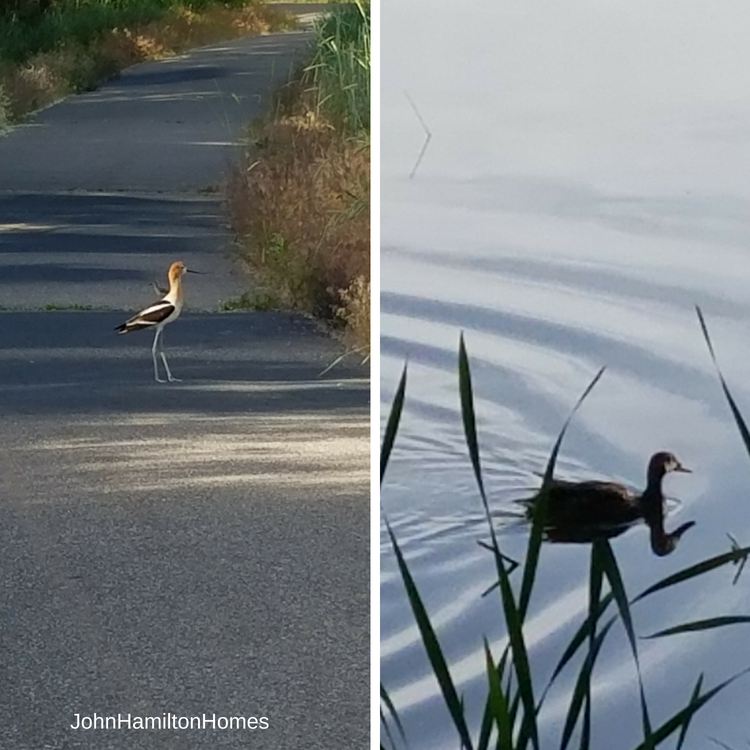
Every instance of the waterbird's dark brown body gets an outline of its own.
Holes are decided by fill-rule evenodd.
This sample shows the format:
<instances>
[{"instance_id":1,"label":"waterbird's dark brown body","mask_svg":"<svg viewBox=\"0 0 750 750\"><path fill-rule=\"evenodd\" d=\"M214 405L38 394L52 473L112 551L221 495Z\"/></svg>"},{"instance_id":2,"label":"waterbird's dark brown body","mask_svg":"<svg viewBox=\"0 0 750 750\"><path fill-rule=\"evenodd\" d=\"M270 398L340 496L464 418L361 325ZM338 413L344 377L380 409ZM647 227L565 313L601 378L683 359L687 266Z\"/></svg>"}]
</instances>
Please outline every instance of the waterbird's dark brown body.
<instances>
[{"instance_id":1,"label":"waterbird's dark brown body","mask_svg":"<svg viewBox=\"0 0 750 750\"><path fill-rule=\"evenodd\" d=\"M614 482L594 481L572 482L561 480L554 480L544 491L547 498L547 523L554 525L571 525L575 524L596 525L619 525L631 523L644 515L641 502L641 497L632 492L626 486Z\"/></svg>"}]
</instances>

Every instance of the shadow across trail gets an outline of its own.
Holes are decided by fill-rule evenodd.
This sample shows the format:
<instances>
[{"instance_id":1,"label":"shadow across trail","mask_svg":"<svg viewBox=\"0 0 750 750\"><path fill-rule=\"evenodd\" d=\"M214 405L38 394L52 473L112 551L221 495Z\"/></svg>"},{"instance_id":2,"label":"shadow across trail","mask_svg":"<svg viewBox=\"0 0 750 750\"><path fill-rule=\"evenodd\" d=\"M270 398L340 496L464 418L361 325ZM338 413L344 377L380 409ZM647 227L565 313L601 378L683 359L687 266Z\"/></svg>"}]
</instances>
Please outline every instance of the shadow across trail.
<instances>
[{"instance_id":1,"label":"shadow across trail","mask_svg":"<svg viewBox=\"0 0 750 750\"><path fill-rule=\"evenodd\" d=\"M192 309L216 309L218 302L236 296L245 282L227 258L231 240L223 225L222 209L214 196L155 194L0 193L0 308L43 308L48 305L83 305L95 308L128 310L153 301L151 282L157 280L164 284L167 265L179 258L190 267L208 273L205 277L186 287L187 302Z\"/></svg>"},{"instance_id":2,"label":"shadow across trail","mask_svg":"<svg viewBox=\"0 0 750 750\"><path fill-rule=\"evenodd\" d=\"M174 373L181 383L159 384L153 378L150 330L120 335L113 330L128 313L61 312L15 313L0 313L0 413L31 413L46 417L99 414L122 415L151 412L233 414L353 411L365 415L369 405L369 372L344 361L323 378L318 376L340 351L335 341L321 339L311 321L284 313L185 314L165 330L165 348Z\"/></svg>"}]
</instances>

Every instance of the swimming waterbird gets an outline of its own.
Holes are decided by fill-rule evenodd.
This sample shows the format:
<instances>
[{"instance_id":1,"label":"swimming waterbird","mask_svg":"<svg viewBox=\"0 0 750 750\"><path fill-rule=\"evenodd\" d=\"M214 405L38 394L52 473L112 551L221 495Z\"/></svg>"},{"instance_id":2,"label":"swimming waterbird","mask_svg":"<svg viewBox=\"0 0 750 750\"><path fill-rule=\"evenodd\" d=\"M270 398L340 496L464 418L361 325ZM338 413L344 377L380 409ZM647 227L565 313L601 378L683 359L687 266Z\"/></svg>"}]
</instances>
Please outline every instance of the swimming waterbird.
<instances>
[{"instance_id":1,"label":"swimming waterbird","mask_svg":"<svg viewBox=\"0 0 750 750\"><path fill-rule=\"evenodd\" d=\"M611 537L620 535L629 525L642 518L650 528L651 547L655 554L662 556L672 552L683 533L693 526L694 522L685 523L669 534L664 530L665 500L662 488L662 480L667 473L674 472L690 473L689 469L683 466L671 452L658 452L652 456L648 464L646 489L639 495L624 485L615 482L595 481L573 482L555 479L532 498L522 501L527 506L528 514L532 518L542 496L546 497L545 525L550 541L588 541L599 536Z\"/></svg>"}]
</instances>

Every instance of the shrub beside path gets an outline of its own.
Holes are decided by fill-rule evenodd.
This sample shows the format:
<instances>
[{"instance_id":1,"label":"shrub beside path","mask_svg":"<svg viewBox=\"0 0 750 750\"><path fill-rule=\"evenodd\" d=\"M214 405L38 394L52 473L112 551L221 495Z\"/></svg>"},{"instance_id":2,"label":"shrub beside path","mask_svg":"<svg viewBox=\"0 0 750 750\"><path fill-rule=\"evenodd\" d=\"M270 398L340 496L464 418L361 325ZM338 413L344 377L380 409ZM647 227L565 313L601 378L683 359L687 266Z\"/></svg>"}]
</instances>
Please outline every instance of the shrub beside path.
<instances>
[{"instance_id":1,"label":"shrub beside path","mask_svg":"<svg viewBox=\"0 0 750 750\"><path fill-rule=\"evenodd\" d=\"M344 364L321 380L316 376L342 349L305 318L279 313L216 313L222 302L246 289L246 281L232 259L217 188L231 165L244 124L265 106L274 84L284 80L307 40L304 31L221 43L174 59L138 65L94 92L62 101L0 138L0 321L0 565L5 586L0 621L4 690L0 691L0 747L161 748L364 748L369 741L369 386L365 371ZM150 336L135 334L119 337L112 330L128 312L153 299L152 280L162 281L168 263L176 258L209 275L186 277L187 311L164 335L172 371L185 382L168 387L151 381ZM268 716L268 730L71 730L76 714Z\"/></svg>"}]
</instances>

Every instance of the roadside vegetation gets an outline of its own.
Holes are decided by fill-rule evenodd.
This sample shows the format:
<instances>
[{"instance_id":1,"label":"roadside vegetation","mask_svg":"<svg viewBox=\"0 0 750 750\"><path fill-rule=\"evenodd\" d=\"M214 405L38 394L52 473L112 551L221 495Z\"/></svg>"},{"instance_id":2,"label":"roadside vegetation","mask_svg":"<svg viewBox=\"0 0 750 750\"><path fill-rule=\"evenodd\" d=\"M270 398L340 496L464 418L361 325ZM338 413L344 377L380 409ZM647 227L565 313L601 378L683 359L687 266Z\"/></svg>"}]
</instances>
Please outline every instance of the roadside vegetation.
<instances>
[{"instance_id":1,"label":"roadside vegetation","mask_svg":"<svg viewBox=\"0 0 750 750\"><path fill-rule=\"evenodd\" d=\"M723 585L736 583L750 554L750 546L742 547L730 536L730 548L659 580L634 596L627 590L617 558L607 537L591 541L587 610L542 686L537 683L541 665L533 663L527 624L538 574L542 566L546 508L543 491L531 525L525 557L519 563L504 555L493 524L482 471L468 354L461 336L458 360L458 385L465 439L486 521L489 543L481 543L491 554L496 581L486 593L495 592L505 635L501 644L493 648L485 637L481 644L485 664L486 692L480 707L482 719L473 724L468 717L476 715L476 706L467 706L452 675L450 665L393 529L385 522L405 591L429 663L440 690L445 711L455 729L457 746L469 750L519 750L544 747L541 740L543 709L549 696L560 691L559 680L565 674L574 676L573 685L564 695L567 711L553 748L596 748L595 731L607 731L597 723L597 705L593 688L596 663L608 636L619 622L624 629L635 668L634 692L638 695L642 736L634 750L646 750L669 744L681 750L696 713L734 681L750 672L750 661L737 660L737 671L716 683L704 684L704 674L697 675L694 684L679 686L679 702L666 717L648 700L641 674L642 667L636 625L639 602L675 587L690 595L691 581L731 564L738 567L732 579ZM710 618L676 623L660 632L645 632L644 638L690 637L690 633L750 623L749 615L720 613ZM381 685L381 748L410 747L399 711L385 685ZM406 396L407 372L405 368L387 421L381 451L381 486L397 434ZM750 456L750 431L718 367L705 320L698 309L699 322L723 390L745 446ZM603 368L584 391L553 446L542 482L542 489L552 481L558 453L571 418L600 378Z\"/></svg>"},{"instance_id":2,"label":"roadside vegetation","mask_svg":"<svg viewBox=\"0 0 750 750\"><path fill-rule=\"evenodd\" d=\"M369 352L370 311L370 4L358 2L332 5L332 11L317 24L311 60L277 94L269 116L250 126L251 147L228 184L227 201L239 250L252 275L261 308L276 307L312 313L343 332L352 350L366 358Z\"/></svg>"},{"instance_id":3,"label":"roadside vegetation","mask_svg":"<svg viewBox=\"0 0 750 750\"><path fill-rule=\"evenodd\" d=\"M126 67L145 60L166 57L193 47L248 34L288 28L295 23L291 17L255 0L88 0L0 0L0 123L17 121L26 114L69 94L94 88L97 84Z\"/></svg>"}]
</instances>

